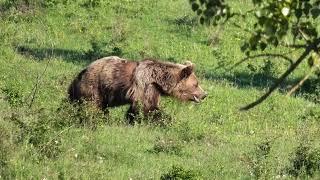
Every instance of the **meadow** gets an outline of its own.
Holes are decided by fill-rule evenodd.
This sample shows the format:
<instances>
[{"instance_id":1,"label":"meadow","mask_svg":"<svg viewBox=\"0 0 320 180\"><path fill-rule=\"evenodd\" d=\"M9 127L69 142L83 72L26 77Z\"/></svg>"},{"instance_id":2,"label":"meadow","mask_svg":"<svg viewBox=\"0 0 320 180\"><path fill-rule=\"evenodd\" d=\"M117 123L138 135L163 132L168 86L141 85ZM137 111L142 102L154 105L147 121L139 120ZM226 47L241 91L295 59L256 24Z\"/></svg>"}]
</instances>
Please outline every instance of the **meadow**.
<instances>
[{"instance_id":1,"label":"meadow","mask_svg":"<svg viewBox=\"0 0 320 180\"><path fill-rule=\"evenodd\" d=\"M262 57L252 58L236 66L233 65L247 57L240 50L241 43L249 34L241 28L234 26L235 21L243 27L250 28L254 18L244 20L238 17L222 26L210 26L200 25L187 0L110 0L106 1L94 0L52 0L46 1L0 0L0 179L252 179L263 179L320 178L320 89L318 77L314 74L294 96L286 97L286 91L308 71L307 63L300 67L273 95L260 105L250 111L239 111L239 108L255 100L283 73L291 62L275 57ZM161 98L161 107L165 115L160 123L152 123L146 120L133 126L126 124L125 115L128 106L112 108L108 117L88 103L78 110L67 101L67 88L78 72L95 59L111 55L116 55L127 59L138 60L150 58L179 63L189 60L196 64L196 73L203 87L210 95L200 104L184 103L168 97ZM289 51L284 45L276 48L267 48L269 52L286 54L294 60L299 54L299 50ZM248 8L250 0L233 0L232 7L240 12Z\"/></svg>"}]
</instances>

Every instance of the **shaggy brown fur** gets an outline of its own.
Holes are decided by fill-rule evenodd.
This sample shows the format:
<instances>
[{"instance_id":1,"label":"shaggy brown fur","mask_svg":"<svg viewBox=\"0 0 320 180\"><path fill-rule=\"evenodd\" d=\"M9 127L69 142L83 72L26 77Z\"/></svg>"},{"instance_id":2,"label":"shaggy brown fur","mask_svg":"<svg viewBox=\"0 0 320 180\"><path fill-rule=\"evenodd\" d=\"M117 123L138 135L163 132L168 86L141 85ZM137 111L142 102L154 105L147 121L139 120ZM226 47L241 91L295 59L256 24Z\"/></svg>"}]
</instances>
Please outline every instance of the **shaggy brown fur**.
<instances>
[{"instance_id":1,"label":"shaggy brown fur","mask_svg":"<svg viewBox=\"0 0 320 180\"><path fill-rule=\"evenodd\" d=\"M144 113L147 114L158 109L161 94L173 96L184 101L191 101L200 102L200 100L205 98L207 94L201 88L193 71L194 67L192 63L188 62L186 65L160 62L153 60L145 60L138 62L129 61L115 56L111 56L100 59L90 64L87 68L80 72L76 79L72 83L69 88L69 97L71 101L78 101L82 99L94 102L99 108L103 109L110 107L127 104L131 104L127 116L131 122L136 114L138 113L138 103L142 103Z\"/></svg>"}]
</instances>

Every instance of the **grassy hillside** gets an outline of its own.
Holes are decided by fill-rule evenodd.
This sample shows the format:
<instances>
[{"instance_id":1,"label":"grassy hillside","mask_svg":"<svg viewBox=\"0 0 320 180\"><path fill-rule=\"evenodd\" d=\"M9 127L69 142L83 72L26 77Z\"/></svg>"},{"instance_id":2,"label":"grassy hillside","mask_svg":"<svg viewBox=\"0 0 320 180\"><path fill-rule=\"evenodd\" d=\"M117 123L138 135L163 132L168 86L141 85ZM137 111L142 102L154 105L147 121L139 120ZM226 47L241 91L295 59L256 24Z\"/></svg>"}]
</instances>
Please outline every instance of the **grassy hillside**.
<instances>
[{"instance_id":1,"label":"grassy hillside","mask_svg":"<svg viewBox=\"0 0 320 180\"><path fill-rule=\"evenodd\" d=\"M38 1L28 4L18 0L11 4L4 0L0 0L0 156L0 179L44 179L79 179L165 179L176 177L184 179L251 179L255 178L270 179L284 179L297 176L301 178L320 178L320 106L320 95L319 81L313 77L295 97L285 97L285 90L295 82L308 70L305 64L268 100L253 110L241 113L238 108L258 98L285 69L289 63L280 59L267 57L252 59L234 68L233 65L245 57L239 48L247 33L230 22L223 27L208 27L199 25L195 16L191 10L187 0L110 0L106 1L90 0L69 1L65 0ZM143 122L134 126L127 125L124 116L127 106L111 109L110 116L106 117L99 111L88 105L79 110L65 101L67 87L78 72L95 59L110 55L116 55L129 59L137 60L148 57L179 63L190 60L196 64L196 72L204 89L210 94L202 104L182 103L170 98L162 98L161 107L166 115L161 124ZM234 0L232 5L236 11L243 11L249 3L239 0ZM268 50L277 53L286 53L294 59L299 52L291 52L283 47ZM240 25L250 28L251 20L235 19Z\"/></svg>"}]
</instances>

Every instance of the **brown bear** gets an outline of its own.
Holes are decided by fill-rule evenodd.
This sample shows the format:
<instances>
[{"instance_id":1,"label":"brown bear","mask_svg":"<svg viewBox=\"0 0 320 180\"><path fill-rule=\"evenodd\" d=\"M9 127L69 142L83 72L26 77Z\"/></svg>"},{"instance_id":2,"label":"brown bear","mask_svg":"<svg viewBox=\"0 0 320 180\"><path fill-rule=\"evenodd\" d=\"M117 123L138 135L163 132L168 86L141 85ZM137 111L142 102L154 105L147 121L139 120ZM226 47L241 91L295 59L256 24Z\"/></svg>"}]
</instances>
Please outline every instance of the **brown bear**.
<instances>
[{"instance_id":1,"label":"brown bear","mask_svg":"<svg viewBox=\"0 0 320 180\"><path fill-rule=\"evenodd\" d=\"M110 56L95 61L86 68L80 72L78 76L73 81L68 90L70 101L79 101L83 99L89 101L91 101L101 109L127 104L131 105L127 113L127 117L130 123L133 123L134 116L138 113L138 103L142 105L143 113L147 114L159 109L160 95L167 95L175 97L183 101L193 101L198 103L208 95L200 86L194 72L194 66L190 61L183 65L165 62L161 62L154 60L148 59L138 62L125 60L116 56Z\"/></svg>"}]
</instances>

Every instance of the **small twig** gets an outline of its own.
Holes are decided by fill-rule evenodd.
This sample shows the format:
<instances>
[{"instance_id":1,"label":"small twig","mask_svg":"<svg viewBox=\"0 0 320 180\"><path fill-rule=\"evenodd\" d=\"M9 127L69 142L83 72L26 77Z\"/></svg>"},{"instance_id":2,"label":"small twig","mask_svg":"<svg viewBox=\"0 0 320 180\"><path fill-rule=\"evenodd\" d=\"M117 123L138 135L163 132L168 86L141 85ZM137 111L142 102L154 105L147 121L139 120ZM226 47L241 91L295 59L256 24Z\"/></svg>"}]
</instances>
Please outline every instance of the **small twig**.
<instances>
[{"instance_id":1,"label":"small twig","mask_svg":"<svg viewBox=\"0 0 320 180\"><path fill-rule=\"evenodd\" d=\"M248 56L242 59L235 64L229 68L227 70L229 71L233 69L243 63L250 59L252 59L262 57L268 57L281 58L287 61L292 65L293 63L292 59L291 59L288 57L282 54L276 54L267 53L263 54L259 54L251 56Z\"/></svg>"},{"instance_id":2,"label":"small twig","mask_svg":"<svg viewBox=\"0 0 320 180\"><path fill-rule=\"evenodd\" d=\"M245 18L245 16L246 16L252 12L256 10L255 9L254 7L253 9L251 9L243 13L239 13L235 12L230 15L228 19L232 18L236 16L241 16L239 17Z\"/></svg>"},{"instance_id":3,"label":"small twig","mask_svg":"<svg viewBox=\"0 0 320 180\"><path fill-rule=\"evenodd\" d=\"M31 108L33 103L36 96L36 94L38 90L38 88L41 80L40 76L41 78L42 76L43 77L47 70L50 60L48 60L46 64L45 68L41 75L41 76L40 75L39 73L37 76L37 80L35 85L33 89L32 88L31 100L28 106L30 108Z\"/></svg>"},{"instance_id":4,"label":"small twig","mask_svg":"<svg viewBox=\"0 0 320 180\"><path fill-rule=\"evenodd\" d=\"M247 15L254 11L255 11L255 9L251 9L243 13L239 12L241 13L234 12L223 21L222 25L226 24L228 21L234 17L238 16L242 18L243 19L245 19ZM240 27L241 29L243 29L243 27L241 27L240 26L233 22L233 23L236 27ZM249 32L251 31L247 30L245 30Z\"/></svg>"},{"instance_id":5,"label":"small twig","mask_svg":"<svg viewBox=\"0 0 320 180\"><path fill-rule=\"evenodd\" d=\"M297 43L296 42L297 37L296 34L293 38L293 44ZM297 21L294 26L298 26L298 25L300 22L300 18L298 18Z\"/></svg>"},{"instance_id":6,"label":"small twig","mask_svg":"<svg viewBox=\"0 0 320 180\"><path fill-rule=\"evenodd\" d=\"M31 93L27 98L28 100L31 95L31 100L28 106L28 108L31 108L36 96L37 90L38 92L38 87L40 83L41 78L42 77L43 77L47 70L50 60L51 59L49 59L46 64L45 68L41 75L41 76L40 78L40 74L37 75L37 79L36 83L33 88ZM42 20L40 19L38 19L43 26L46 27ZM51 46L52 44L52 55L53 53L53 49L54 45L52 42Z\"/></svg>"},{"instance_id":7,"label":"small twig","mask_svg":"<svg viewBox=\"0 0 320 180\"><path fill-rule=\"evenodd\" d=\"M245 32L252 34L254 33L254 32L246 28L245 28L234 22L233 22L230 24L244 31Z\"/></svg>"},{"instance_id":8,"label":"small twig","mask_svg":"<svg viewBox=\"0 0 320 180\"><path fill-rule=\"evenodd\" d=\"M281 44L281 46L282 46L295 49L302 49L307 47L307 45L303 44Z\"/></svg>"},{"instance_id":9,"label":"small twig","mask_svg":"<svg viewBox=\"0 0 320 180\"><path fill-rule=\"evenodd\" d=\"M297 89L301 87L306 80L311 76L309 75L312 75L316 68L314 67L312 67L308 74L298 82L295 86L290 89L286 96L291 96Z\"/></svg>"},{"instance_id":10,"label":"small twig","mask_svg":"<svg viewBox=\"0 0 320 180\"><path fill-rule=\"evenodd\" d=\"M40 82L41 79L39 73L37 76L37 81L33 89L32 88L31 100L28 106L30 108L31 108L33 103L36 96L36 95ZM42 76L42 79L45 74L49 65L50 59L48 59L48 60L45 67L43 73L42 71L41 78ZM53 44L52 46L52 55L53 53ZM28 99L30 96L29 94L29 96Z\"/></svg>"},{"instance_id":11,"label":"small twig","mask_svg":"<svg viewBox=\"0 0 320 180\"><path fill-rule=\"evenodd\" d=\"M303 38L304 38L307 43L308 41L309 43L310 39L300 28L298 30L301 34Z\"/></svg>"}]
</instances>

